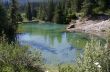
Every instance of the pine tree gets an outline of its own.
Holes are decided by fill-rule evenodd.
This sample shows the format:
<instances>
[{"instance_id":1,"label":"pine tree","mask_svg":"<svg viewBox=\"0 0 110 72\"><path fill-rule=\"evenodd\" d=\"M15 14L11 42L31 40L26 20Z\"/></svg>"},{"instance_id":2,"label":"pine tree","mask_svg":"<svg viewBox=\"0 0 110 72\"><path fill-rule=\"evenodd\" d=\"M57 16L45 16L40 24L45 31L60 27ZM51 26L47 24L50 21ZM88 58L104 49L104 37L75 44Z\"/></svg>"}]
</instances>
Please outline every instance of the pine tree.
<instances>
[{"instance_id":1,"label":"pine tree","mask_svg":"<svg viewBox=\"0 0 110 72\"><path fill-rule=\"evenodd\" d=\"M0 5L0 36L4 36L3 35L2 33L5 32L6 27L7 29L8 23L8 19L7 14L5 10L1 4Z\"/></svg>"},{"instance_id":2,"label":"pine tree","mask_svg":"<svg viewBox=\"0 0 110 72\"><path fill-rule=\"evenodd\" d=\"M61 4L63 11L62 9L63 13L61 14L63 14L62 18L63 18L62 22L63 20L63 24L68 24L68 22L67 18L68 14L72 12L71 7L71 0L61 0Z\"/></svg>"},{"instance_id":3,"label":"pine tree","mask_svg":"<svg viewBox=\"0 0 110 72\"><path fill-rule=\"evenodd\" d=\"M18 25L17 21L18 23L17 15L18 11L16 10L18 9L17 6L17 1L15 0L11 0L11 9L10 13L11 11L10 16L10 22L8 28L5 29L5 32L7 37L10 43L10 41L15 41L16 33Z\"/></svg>"},{"instance_id":4,"label":"pine tree","mask_svg":"<svg viewBox=\"0 0 110 72\"><path fill-rule=\"evenodd\" d=\"M81 8L81 7L83 0L72 0L71 3L71 7L73 10L73 11L77 13L78 12L80 12Z\"/></svg>"},{"instance_id":5,"label":"pine tree","mask_svg":"<svg viewBox=\"0 0 110 72\"><path fill-rule=\"evenodd\" d=\"M45 19L46 15L45 6L41 4L38 9L37 16L37 18L41 20L45 20L46 18Z\"/></svg>"},{"instance_id":6,"label":"pine tree","mask_svg":"<svg viewBox=\"0 0 110 72\"><path fill-rule=\"evenodd\" d=\"M104 10L107 6L107 0L98 0L98 4L101 9Z\"/></svg>"},{"instance_id":7,"label":"pine tree","mask_svg":"<svg viewBox=\"0 0 110 72\"><path fill-rule=\"evenodd\" d=\"M17 21L18 21L17 18L17 4L16 0L11 0L11 8L9 20L8 17L6 10L0 5L0 36L3 36L2 32L3 33L4 33L6 38L6 40L7 38L9 42L14 41L16 36L16 32L18 24Z\"/></svg>"},{"instance_id":8,"label":"pine tree","mask_svg":"<svg viewBox=\"0 0 110 72\"><path fill-rule=\"evenodd\" d=\"M92 15L93 12L92 9L93 11L92 7L93 5L92 0L84 0L82 8L82 10L84 14L84 16L87 16Z\"/></svg>"},{"instance_id":9,"label":"pine tree","mask_svg":"<svg viewBox=\"0 0 110 72\"><path fill-rule=\"evenodd\" d=\"M63 21L64 17L62 7L60 2L56 7L53 19L53 22L57 23L62 24L64 23L64 19Z\"/></svg>"},{"instance_id":10,"label":"pine tree","mask_svg":"<svg viewBox=\"0 0 110 72\"><path fill-rule=\"evenodd\" d=\"M104 15L104 13L107 9L108 7L109 9L109 4L108 6L109 0L98 0L97 3L98 4L97 7L99 8L99 12L103 13Z\"/></svg>"},{"instance_id":11,"label":"pine tree","mask_svg":"<svg viewBox=\"0 0 110 72\"><path fill-rule=\"evenodd\" d=\"M52 21L54 13L54 9L55 9L53 0L48 0L47 11L46 10L47 14L47 21Z\"/></svg>"},{"instance_id":12,"label":"pine tree","mask_svg":"<svg viewBox=\"0 0 110 72\"><path fill-rule=\"evenodd\" d=\"M19 12L17 15L18 22L22 22L23 20L22 16Z\"/></svg>"},{"instance_id":13,"label":"pine tree","mask_svg":"<svg viewBox=\"0 0 110 72\"><path fill-rule=\"evenodd\" d=\"M37 16L37 9L35 7L32 12L34 18L38 17Z\"/></svg>"},{"instance_id":14,"label":"pine tree","mask_svg":"<svg viewBox=\"0 0 110 72\"><path fill-rule=\"evenodd\" d=\"M15 0L11 0L11 22L14 27L15 25L15 30L17 26L17 12L18 14L17 9L18 11L17 5L17 1Z\"/></svg>"},{"instance_id":15,"label":"pine tree","mask_svg":"<svg viewBox=\"0 0 110 72\"><path fill-rule=\"evenodd\" d=\"M65 15L67 15L71 13L72 12L71 5L71 0L66 0L65 5Z\"/></svg>"},{"instance_id":16,"label":"pine tree","mask_svg":"<svg viewBox=\"0 0 110 72\"><path fill-rule=\"evenodd\" d=\"M28 0L27 10L26 15L27 19L31 21L32 19L32 8L30 2Z\"/></svg>"}]
</instances>

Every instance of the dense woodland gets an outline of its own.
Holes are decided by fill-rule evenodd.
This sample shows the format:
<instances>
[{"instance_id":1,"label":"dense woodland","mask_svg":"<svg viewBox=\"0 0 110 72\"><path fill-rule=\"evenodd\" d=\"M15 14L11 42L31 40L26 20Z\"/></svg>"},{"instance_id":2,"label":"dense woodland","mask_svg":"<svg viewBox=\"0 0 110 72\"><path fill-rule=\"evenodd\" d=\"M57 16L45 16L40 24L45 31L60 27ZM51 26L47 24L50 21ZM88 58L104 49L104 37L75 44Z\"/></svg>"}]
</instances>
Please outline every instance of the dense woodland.
<instances>
[{"instance_id":1,"label":"dense woodland","mask_svg":"<svg viewBox=\"0 0 110 72\"><path fill-rule=\"evenodd\" d=\"M73 19L78 19L80 17L88 17L90 18L96 16L109 16L110 14L110 1L108 0L62 0L55 2L53 1L55 0L49 0L46 2L42 3L38 3L38 6L34 6L34 4L33 3L29 3L28 1L27 8L27 17L30 21L32 18L30 17L34 17L41 20L53 22L61 24L67 24ZM29 17L31 18L28 18Z\"/></svg>"},{"instance_id":2,"label":"dense woodland","mask_svg":"<svg viewBox=\"0 0 110 72\"><path fill-rule=\"evenodd\" d=\"M31 2L28 0L28 1L24 3L26 4L18 4L19 10L18 8L19 14L19 18L21 18L20 15L21 13L21 16L23 12L25 14L23 18L25 18L25 16L28 20L39 19L45 21L55 22L56 23L63 24L67 24L73 19L78 19L80 17L86 17L90 18L95 16L96 19L96 16L106 16L106 17L108 16L109 18L110 12L110 0L59 0L61 1L57 0L58 1L53 0L49 0L42 2ZM11 8L9 8L10 2L6 2L4 5L9 9ZM22 19L20 19L21 20L22 22Z\"/></svg>"}]
</instances>

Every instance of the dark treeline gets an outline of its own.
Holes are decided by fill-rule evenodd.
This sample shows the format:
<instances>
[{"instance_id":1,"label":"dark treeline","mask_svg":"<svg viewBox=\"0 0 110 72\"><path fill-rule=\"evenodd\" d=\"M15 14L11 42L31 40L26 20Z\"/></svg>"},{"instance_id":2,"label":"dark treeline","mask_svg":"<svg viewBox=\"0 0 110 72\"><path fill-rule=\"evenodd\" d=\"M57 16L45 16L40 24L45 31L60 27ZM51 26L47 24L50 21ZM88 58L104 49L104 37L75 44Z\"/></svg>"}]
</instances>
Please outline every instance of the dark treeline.
<instances>
[{"instance_id":1,"label":"dark treeline","mask_svg":"<svg viewBox=\"0 0 110 72\"><path fill-rule=\"evenodd\" d=\"M32 9L35 9L33 10L32 10L32 14L30 15L32 15L38 19L46 21L47 21L63 24L68 24L72 19L76 19L80 17L92 17L101 16L99 15L104 16L109 16L110 14L110 0L62 0L55 2L53 1L55 0L47 0L47 2L42 3L44 2L38 4L38 6L35 6L35 2L33 7L33 3L31 3Z\"/></svg>"},{"instance_id":2,"label":"dark treeline","mask_svg":"<svg viewBox=\"0 0 110 72\"><path fill-rule=\"evenodd\" d=\"M43 2L30 2L30 0L26 0L28 1L23 4L19 5L19 11L26 14L27 19L29 20L36 19L34 18L42 20L47 21L53 22L61 24L67 24L73 19L78 19L80 17L95 17L100 15L102 16L106 15L104 16L109 16L110 14L110 0L56 0L58 1L54 0L47 0ZM7 6L9 5L6 1L5 5Z\"/></svg>"}]
</instances>

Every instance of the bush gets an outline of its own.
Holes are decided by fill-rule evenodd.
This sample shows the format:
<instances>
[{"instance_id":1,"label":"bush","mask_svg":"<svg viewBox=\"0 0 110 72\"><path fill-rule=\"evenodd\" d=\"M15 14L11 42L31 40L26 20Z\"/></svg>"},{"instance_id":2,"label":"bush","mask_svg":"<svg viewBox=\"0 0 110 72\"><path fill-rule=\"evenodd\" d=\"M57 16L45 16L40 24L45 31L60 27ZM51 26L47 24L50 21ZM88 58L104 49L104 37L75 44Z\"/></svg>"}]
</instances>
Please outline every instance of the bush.
<instances>
[{"instance_id":1,"label":"bush","mask_svg":"<svg viewBox=\"0 0 110 72\"><path fill-rule=\"evenodd\" d=\"M97 41L93 40L89 43L88 42L85 48L83 56L82 54L80 58L78 58L77 63L75 66L76 67L65 67L67 68L64 67L59 69L60 71L61 72L110 72L110 48L108 48L108 44L107 44L104 46L99 43L101 42L95 42ZM66 69L65 71L63 70Z\"/></svg>"},{"instance_id":2,"label":"bush","mask_svg":"<svg viewBox=\"0 0 110 72\"><path fill-rule=\"evenodd\" d=\"M0 72L44 72L43 69L42 65L41 61L42 63L41 58L40 53L39 53L35 51L36 52L30 51L29 52L29 48L25 46L22 47L17 44L12 43L10 44L9 44L5 41L0 41Z\"/></svg>"},{"instance_id":3,"label":"bush","mask_svg":"<svg viewBox=\"0 0 110 72\"><path fill-rule=\"evenodd\" d=\"M21 14L19 13L17 16L18 22L23 22L23 18Z\"/></svg>"}]
</instances>

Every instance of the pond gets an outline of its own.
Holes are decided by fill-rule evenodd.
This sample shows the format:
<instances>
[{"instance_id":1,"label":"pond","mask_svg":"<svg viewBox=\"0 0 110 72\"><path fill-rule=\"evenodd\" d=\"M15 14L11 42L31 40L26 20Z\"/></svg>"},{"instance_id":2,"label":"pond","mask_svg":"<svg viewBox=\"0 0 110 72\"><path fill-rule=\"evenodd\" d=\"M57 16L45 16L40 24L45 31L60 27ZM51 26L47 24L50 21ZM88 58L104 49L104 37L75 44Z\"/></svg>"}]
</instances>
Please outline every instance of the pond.
<instances>
[{"instance_id":1,"label":"pond","mask_svg":"<svg viewBox=\"0 0 110 72\"><path fill-rule=\"evenodd\" d=\"M25 23L27 24L23 24L19 25L19 31L24 32L22 33L17 35L17 38L21 46L22 45L29 45L31 48L36 49L40 51L42 55L44 63L47 64L69 64L74 63L77 58L81 53L82 55L83 49L87 41L89 41L88 36L84 34L78 33L70 33L65 31L65 29L66 25L57 24L49 23L41 23L43 24L37 23Z\"/></svg>"}]
</instances>

